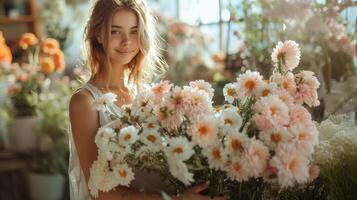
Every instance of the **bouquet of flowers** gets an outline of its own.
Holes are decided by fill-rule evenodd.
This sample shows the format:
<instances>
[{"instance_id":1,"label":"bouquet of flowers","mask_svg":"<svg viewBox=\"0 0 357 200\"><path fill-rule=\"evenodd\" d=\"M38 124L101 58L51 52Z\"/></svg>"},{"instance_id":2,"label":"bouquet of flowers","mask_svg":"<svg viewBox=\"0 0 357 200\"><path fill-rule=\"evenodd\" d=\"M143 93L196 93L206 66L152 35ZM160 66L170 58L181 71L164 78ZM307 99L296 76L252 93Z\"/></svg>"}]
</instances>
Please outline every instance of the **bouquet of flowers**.
<instances>
[{"instance_id":1,"label":"bouquet of flowers","mask_svg":"<svg viewBox=\"0 0 357 200\"><path fill-rule=\"evenodd\" d=\"M318 168L310 163L314 149L318 142L318 131L308 111L302 105L316 106L320 104L317 97L318 80L314 77L312 72L302 71L295 75L291 71L298 66L300 55L300 49L294 41L279 42L272 55L272 59L276 64L274 72L270 79L266 80L257 72L247 71L239 76L236 82L227 84L224 88L224 96L228 104L215 108L211 105L214 92L210 84L202 80L190 82L189 86L177 87L166 81L154 84L143 92L137 95L132 105L123 107L118 119L112 112L113 121L98 130L95 140L98 150L98 158L93 164L90 171L89 189L92 195L96 196L99 191L108 191L119 185L128 186L135 177L135 168L150 170L156 170L176 188L178 193L182 192L187 186L203 181L214 179L220 179L214 187L219 188L213 195L230 195L231 185L235 185L255 179L278 185L282 188L307 183L317 176ZM104 108L109 104L114 103L116 97L113 93L108 93L94 103L97 109L109 110Z\"/></svg>"},{"instance_id":2,"label":"bouquet of flowers","mask_svg":"<svg viewBox=\"0 0 357 200\"><path fill-rule=\"evenodd\" d=\"M273 61L276 65L273 73L269 80L264 80L259 73L248 70L237 78L237 82L226 84L223 90L226 104L219 108L216 116L219 123L219 139L216 144L205 149L210 168L225 172L220 181L221 193L229 193L230 185L239 185L238 183L254 180L277 186L282 189L300 184L309 183L317 177L319 168L311 163L314 148L318 143L318 131L308 111L303 105L318 106L319 102L317 95L317 90L320 83L311 71L301 71L295 75L292 71L299 65L300 51L297 43L293 41L278 42L271 56Z\"/></svg>"},{"instance_id":3,"label":"bouquet of flowers","mask_svg":"<svg viewBox=\"0 0 357 200\"><path fill-rule=\"evenodd\" d=\"M174 184L179 193L179 191L194 182L194 171L203 167L202 163L203 158L198 147L212 141L216 135L216 130L206 130L210 133L200 136L194 133L198 127L192 125L199 123L210 123L203 116L212 116L208 119L214 122L214 109L212 105L213 90L208 82L200 81L191 82L189 86L179 87L175 87L167 81L154 84L147 90L137 95L131 106L122 108L122 112L120 118L99 129L95 141L98 147L98 158L92 165L89 185L92 195L97 195L98 190L107 191L119 185L129 186L130 183L134 178L133 168L143 168L149 170L156 170L167 180ZM102 99L97 100L96 105L97 109L105 109L106 104L115 102L115 95L108 93L103 95Z\"/></svg>"}]
</instances>

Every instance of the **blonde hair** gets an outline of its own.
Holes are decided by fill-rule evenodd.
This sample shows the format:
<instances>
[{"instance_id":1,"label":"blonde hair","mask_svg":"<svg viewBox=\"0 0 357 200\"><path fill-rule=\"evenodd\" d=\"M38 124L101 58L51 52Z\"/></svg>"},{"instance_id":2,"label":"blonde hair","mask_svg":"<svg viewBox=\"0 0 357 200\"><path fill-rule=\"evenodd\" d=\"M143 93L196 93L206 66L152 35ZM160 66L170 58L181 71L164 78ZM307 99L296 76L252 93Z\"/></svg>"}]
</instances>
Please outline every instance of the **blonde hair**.
<instances>
[{"instance_id":1,"label":"blonde hair","mask_svg":"<svg viewBox=\"0 0 357 200\"><path fill-rule=\"evenodd\" d=\"M160 49L159 45L161 41L159 36L154 28L155 20L150 13L145 0L97 0L94 4L89 20L85 28L85 41L87 58L86 62L91 74L91 79L101 73L105 73L110 74L111 69L108 55L105 53L108 48L108 43L111 36L111 24L113 15L120 9L126 9L134 12L138 19L139 45L140 50L136 56L126 65L126 70L128 77L128 81L134 83L139 90L141 84L150 82L155 75L160 76L166 69L166 63L160 53ZM106 33L101 44L97 39L98 33L99 35L101 30Z\"/></svg>"}]
</instances>

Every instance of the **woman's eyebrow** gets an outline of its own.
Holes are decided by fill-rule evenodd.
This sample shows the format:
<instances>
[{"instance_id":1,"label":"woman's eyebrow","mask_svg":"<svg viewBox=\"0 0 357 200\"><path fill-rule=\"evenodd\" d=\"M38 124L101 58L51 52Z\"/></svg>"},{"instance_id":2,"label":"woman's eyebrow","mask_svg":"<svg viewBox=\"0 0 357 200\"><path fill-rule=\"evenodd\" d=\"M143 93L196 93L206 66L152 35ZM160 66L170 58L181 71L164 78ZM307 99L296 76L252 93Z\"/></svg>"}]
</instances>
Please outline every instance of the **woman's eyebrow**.
<instances>
[{"instance_id":1,"label":"woman's eyebrow","mask_svg":"<svg viewBox=\"0 0 357 200\"><path fill-rule=\"evenodd\" d=\"M122 29L124 28L121 26L116 25L112 25L111 28L115 28ZM137 29L138 27L139 26L134 26L129 29Z\"/></svg>"}]
</instances>

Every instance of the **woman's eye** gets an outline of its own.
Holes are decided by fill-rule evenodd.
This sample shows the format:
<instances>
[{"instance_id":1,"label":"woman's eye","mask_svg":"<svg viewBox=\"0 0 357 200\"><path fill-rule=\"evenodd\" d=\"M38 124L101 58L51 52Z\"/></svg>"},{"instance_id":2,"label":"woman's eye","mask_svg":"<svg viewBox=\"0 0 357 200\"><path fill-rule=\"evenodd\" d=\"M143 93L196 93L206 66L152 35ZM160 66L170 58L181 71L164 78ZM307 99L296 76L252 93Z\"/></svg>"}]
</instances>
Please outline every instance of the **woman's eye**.
<instances>
[{"instance_id":1,"label":"woman's eye","mask_svg":"<svg viewBox=\"0 0 357 200\"><path fill-rule=\"evenodd\" d=\"M138 32L136 29L135 31L131 31L131 34L137 34Z\"/></svg>"},{"instance_id":2,"label":"woman's eye","mask_svg":"<svg viewBox=\"0 0 357 200\"><path fill-rule=\"evenodd\" d=\"M112 36L113 35L117 35L121 33L118 31L111 31Z\"/></svg>"}]
</instances>

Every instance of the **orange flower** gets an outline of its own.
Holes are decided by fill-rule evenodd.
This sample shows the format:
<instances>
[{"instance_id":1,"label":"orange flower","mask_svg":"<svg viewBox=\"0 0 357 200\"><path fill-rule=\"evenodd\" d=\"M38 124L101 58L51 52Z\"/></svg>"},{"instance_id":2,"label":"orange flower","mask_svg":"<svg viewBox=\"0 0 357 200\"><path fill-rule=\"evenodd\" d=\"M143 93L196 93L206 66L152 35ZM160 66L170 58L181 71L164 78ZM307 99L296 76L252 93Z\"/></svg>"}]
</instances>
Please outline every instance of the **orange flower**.
<instances>
[{"instance_id":1,"label":"orange flower","mask_svg":"<svg viewBox=\"0 0 357 200\"><path fill-rule=\"evenodd\" d=\"M212 60L213 58L214 62L223 62L225 60L226 56L224 52L218 52L212 55Z\"/></svg>"},{"instance_id":2,"label":"orange flower","mask_svg":"<svg viewBox=\"0 0 357 200\"><path fill-rule=\"evenodd\" d=\"M48 74L52 72L54 72L52 71L56 68L55 67L53 60L49 57L43 57L42 59L41 57L40 64L41 68L41 72L46 73L44 74Z\"/></svg>"},{"instance_id":3,"label":"orange flower","mask_svg":"<svg viewBox=\"0 0 357 200\"><path fill-rule=\"evenodd\" d=\"M53 55L54 56L52 56L55 67L55 70L58 72L62 72L64 70L65 66L64 55L62 51L58 49Z\"/></svg>"},{"instance_id":4,"label":"orange flower","mask_svg":"<svg viewBox=\"0 0 357 200\"><path fill-rule=\"evenodd\" d=\"M19 42L19 44L22 49L26 49L30 46L34 45L38 43L38 38L32 33L24 33L21 38Z\"/></svg>"},{"instance_id":5,"label":"orange flower","mask_svg":"<svg viewBox=\"0 0 357 200\"><path fill-rule=\"evenodd\" d=\"M6 62L11 63L12 59L12 55L11 51L7 45L6 44L2 44L1 42L0 47L0 62Z\"/></svg>"},{"instance_id":6,"label":"orange flower","mask_svg":"<svg viewBox=\"0 0 357 200\"><path fill-rule=\"evenodd\" d=\"M59 48L59 44L57 40L52 38L48 38L44 40L42 44L42 49L44 53L52 55L57 52Z\"/></svg>"}]
</instances>

